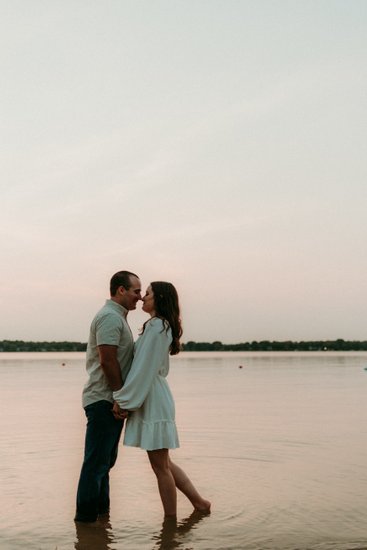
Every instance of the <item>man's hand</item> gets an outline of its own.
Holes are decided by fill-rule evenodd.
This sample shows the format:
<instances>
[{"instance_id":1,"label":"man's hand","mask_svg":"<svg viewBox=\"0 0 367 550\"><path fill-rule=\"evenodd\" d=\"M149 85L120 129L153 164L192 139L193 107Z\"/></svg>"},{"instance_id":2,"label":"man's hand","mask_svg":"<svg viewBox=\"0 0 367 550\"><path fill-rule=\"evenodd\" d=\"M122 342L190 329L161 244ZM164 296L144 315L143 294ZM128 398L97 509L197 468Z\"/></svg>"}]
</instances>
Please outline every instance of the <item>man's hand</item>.
<instances>
[{"instance_id":1,"label":"man's hand","mask_svg":"<svg viewBox=\"0 0 367 550\"><path fill-rule=\"evenodd\" d=\"M112 410L112 413L116 420L123 420L127 418L128 416L128 411L120 408L120 407L117 402L114 402Z\"/></svg>"}]
</instances>

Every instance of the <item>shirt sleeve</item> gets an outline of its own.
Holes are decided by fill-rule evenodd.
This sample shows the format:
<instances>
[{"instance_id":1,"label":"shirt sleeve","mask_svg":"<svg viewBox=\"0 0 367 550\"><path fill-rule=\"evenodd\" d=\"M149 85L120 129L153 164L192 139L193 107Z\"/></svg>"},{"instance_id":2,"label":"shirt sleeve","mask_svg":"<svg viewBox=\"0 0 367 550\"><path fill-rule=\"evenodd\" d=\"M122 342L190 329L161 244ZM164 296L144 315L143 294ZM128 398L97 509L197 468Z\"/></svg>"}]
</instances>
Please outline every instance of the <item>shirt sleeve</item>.
<instances>
[{"instance_id":1,"label":"shirt sleeve","mask_svg":"<svg viewBox=\"0 0 367 550\"><path fill-rule=\"evenodd\" d=\"M96 341L97 345L111 345L118 346L121 339L121 335L123 331L122 320L116 315L110 313L100 317L96 322Z\"/></svg>"},{"instance_id":2,"label":"shirt sleeve","mask_svg":"<svg viewBox=\"0 0 367 550\"><path fill-rule=\"evenodd\" d=\"M168 352L170 343L170 338L160 322L149 323L140 339L142 339L134 357L131 368L124 385L120 390L113 392L113 398L118 403L121 408L133 411L139 409L143 404L162 363L165 356Z\"/></svg>"}]
</instances>

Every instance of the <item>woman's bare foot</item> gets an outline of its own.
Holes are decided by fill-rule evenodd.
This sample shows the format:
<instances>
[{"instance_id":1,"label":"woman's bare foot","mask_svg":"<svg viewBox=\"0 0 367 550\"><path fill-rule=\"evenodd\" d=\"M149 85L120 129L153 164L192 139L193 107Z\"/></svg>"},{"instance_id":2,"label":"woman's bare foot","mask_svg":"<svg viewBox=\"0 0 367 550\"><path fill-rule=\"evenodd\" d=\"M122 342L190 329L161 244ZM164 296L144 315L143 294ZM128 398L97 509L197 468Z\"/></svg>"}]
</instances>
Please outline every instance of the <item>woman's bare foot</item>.
<instances>
[{"instance_id":1,"label":"woman's bare foot","mask_svg":"<svg viewBox=\"0 0 367 550\"><path fill-rule=\"evenodd\" d=\"M200 500L200 501L195 504L195 510L200 512L203 513L210 513L211 507L211 502L207 500L203 499Z\"/></svg>"}]
</instances>

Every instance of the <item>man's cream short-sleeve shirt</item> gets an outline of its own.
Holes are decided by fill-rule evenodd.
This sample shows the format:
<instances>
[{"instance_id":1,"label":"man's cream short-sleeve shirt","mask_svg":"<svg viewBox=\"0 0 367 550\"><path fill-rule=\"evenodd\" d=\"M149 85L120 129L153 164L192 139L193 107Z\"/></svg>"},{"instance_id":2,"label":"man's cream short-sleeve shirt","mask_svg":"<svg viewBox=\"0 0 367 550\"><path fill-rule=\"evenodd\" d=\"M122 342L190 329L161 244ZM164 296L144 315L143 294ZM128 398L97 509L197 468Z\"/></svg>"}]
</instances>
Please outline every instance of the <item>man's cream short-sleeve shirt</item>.
<instances>
[{"instance_id":1,"label":"man's cream short-sleeve shirt","mask_svg":"<svg viewBox=\"0 0 367 550\"><path fill-rule=\"evenodd\" d=\"M109 298L101 309L96 315L91 324L86 356L86 368L89 378L83 390L83 407L101 400L106 400L113 403L112 391L108 385L107 380L100 365L98 349L98 345L112 345L117 346L117 358L120 365L123 382L124 381L130 369L133 356L134 343L132 334L126 318L129 311Z\"/></svg>"}]
</instances>

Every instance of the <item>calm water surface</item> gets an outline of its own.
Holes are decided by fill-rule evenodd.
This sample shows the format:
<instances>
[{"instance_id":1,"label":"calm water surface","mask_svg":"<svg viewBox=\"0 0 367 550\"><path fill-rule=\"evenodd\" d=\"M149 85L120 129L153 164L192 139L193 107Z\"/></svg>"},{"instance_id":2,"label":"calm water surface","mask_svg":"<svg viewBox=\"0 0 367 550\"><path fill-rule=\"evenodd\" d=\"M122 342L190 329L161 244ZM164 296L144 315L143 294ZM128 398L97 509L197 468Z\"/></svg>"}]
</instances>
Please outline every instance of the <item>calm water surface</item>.
<instances>
[{"instance_id":1,"label":"calm water surface","mask_svg":"<svg viewBox=\"0 0 367 550\"><path fill-rule=\"evenodd\" d=\"M112 507L110 521L76 529L73 521L75 494L82 459L85 422L80 400L82 387L85 381L84 353L0 354L1 410L0 436L1 448L0 474L1 490L0 550L171 550L346 550L367 549L367 353L308 353L304 354L240 353L186 353L172 359L169 380L175 397L181 448L172 453L174 460L184 468L201 491L213 504L211 516L203 517L193 515L190 505L180 494L177 526L163 523L161 505L154 478L144 451L121 446L118 462L111 473Z\"/></svg>"}]
</instances>

